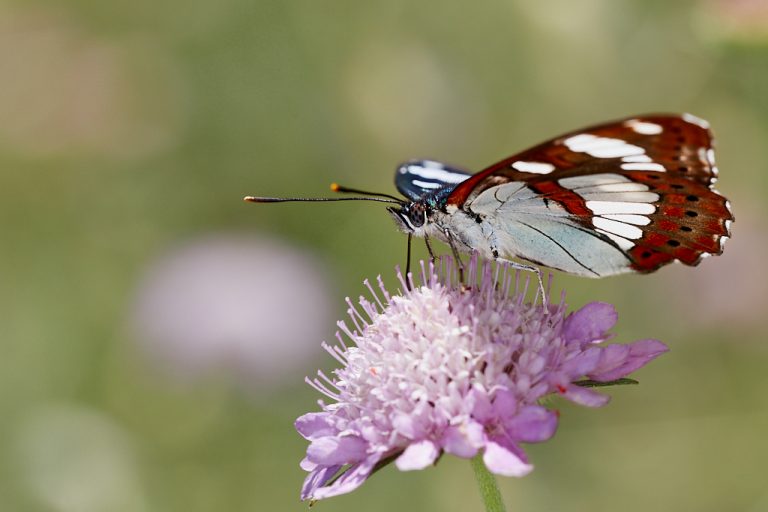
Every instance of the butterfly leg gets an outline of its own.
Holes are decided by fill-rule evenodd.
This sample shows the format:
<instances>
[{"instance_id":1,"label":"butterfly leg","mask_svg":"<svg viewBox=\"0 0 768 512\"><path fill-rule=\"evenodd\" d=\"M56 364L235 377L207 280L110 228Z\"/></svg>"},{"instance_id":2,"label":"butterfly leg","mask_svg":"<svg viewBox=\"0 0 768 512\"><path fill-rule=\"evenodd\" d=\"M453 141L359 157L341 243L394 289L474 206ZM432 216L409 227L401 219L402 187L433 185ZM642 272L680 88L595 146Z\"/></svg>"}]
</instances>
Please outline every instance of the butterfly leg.
<instances>
[{"instance_id":1,"label":"butterfly leg","mask_svg":"<svg viewBox=\"0 0 768 512\"><path fill-rule=\"evenodd\" d=\"M502 258L496 257L496 261L506 264L513 269L532 272L536 275L538 282L539 289L537 294L541 296L543 306L547 308L547 297L543 283L542 274L540 268L530 265L526 265Z\"/></svg>"},{"instance_id":2,"label":"butterfly leg","mask_svg":"<svg viewBox=\"0 0 768 512\"><path fill-rule=\"evenodd\" d=\"M457 265L459 276L459 282L464 284L464 265L462 261L458 250L455 245L453 237L448 229L444 229L444 233L451 249L455 260Z\"/></svg>"},{"instance_id":3,"label":"butterfly leg","mask_svg":"<svg viewBox=\"0 0 768 512\"><path fill-rule=\"evenodd\" d=\"M409 275L411 271L411 258L412 238L412 234L409 233L407 240L407 251L406 274L405 272L406 280L406 285L410 291L410 282Z\"/></svg>"},{"instance_id":4,"label":"butterfly leg","mask_svg":"<svg viewBox=\"0 0 768 512\"><path fill-rule=\"evenodd\" d=\"M424 238L425 244L427 248L432 263L434 264L436 261L436 257L432 248L432 246L429 237L425 235Z\"/></svg>"}]
</instances>

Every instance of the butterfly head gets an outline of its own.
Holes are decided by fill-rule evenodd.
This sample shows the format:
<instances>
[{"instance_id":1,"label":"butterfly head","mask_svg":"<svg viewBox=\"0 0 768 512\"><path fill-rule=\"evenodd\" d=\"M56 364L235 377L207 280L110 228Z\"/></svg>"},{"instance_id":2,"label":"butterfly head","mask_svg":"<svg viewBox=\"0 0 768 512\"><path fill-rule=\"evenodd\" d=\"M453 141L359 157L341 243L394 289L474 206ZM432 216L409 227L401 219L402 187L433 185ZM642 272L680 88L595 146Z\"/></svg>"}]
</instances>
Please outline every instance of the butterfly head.
<instances>
[{"instance_id":1,"label":"butterfly head","mask_svg":"<svg viewBox=\"0 0 768 512\"><path fill-rule=\"evenodd\" d=\"M388 210L392 215L398 226L403 232L411 234L420 234L429 218L432 210L430 206L420 201L405 203L401 206L397 207L388 207Z\"/></svg>"}]
</instances>

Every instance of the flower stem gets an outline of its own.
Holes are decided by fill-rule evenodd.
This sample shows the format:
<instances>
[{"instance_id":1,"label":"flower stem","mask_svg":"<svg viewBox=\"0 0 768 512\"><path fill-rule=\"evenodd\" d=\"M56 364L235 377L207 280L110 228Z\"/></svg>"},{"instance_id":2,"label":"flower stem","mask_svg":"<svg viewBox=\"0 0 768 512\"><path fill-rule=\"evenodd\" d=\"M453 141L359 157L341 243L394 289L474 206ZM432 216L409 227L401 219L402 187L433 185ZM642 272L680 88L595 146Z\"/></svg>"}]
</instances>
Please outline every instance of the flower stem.
<instances>
[{"instance_id":1,"label":"flower stem","mask_svg":"<svg viewBox=\"0 0 768 512\"><path fill-rule=\"evenodd\" d=\"M505 512L503 501L495 478L486 467L482 459L482 455L478 454L470 460L476 477L486 512Z\"/></svg>"}]
</instances>

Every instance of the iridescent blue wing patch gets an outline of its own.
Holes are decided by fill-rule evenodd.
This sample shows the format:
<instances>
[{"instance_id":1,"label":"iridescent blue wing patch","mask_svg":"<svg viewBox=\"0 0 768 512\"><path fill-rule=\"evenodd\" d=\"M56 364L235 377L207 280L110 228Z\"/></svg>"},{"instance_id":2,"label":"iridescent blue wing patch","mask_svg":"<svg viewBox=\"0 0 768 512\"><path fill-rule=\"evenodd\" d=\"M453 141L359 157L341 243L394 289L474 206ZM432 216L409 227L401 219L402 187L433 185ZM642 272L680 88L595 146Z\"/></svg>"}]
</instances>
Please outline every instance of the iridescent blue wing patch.
<instances>
[{"instance_id":1,"label":"iridescent blue wing patch","mask_svg":"<svg viewBox=\"0 0 768 512\"><path fill-rule=\"evenodd\" d=\"M398 167L395 178L395 183L399 192L411 200L416 201L429 194L433 194L440 189L452 188L470 177L470 172L438 162L429 160L413 160L402 164Z\"/></svg>"}]
</instances>

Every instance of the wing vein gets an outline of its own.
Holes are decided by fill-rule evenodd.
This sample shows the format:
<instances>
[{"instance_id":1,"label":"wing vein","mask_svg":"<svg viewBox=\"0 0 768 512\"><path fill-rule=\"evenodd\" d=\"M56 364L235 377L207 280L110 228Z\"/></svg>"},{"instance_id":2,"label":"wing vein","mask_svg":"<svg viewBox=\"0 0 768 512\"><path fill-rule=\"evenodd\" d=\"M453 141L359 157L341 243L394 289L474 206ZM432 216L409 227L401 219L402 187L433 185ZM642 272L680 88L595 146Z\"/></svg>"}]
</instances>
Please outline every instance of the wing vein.
<instances>
[{"instance_id":1,"label":"wing vein","mask_svg":"<svg viewBox=\"0 0 768 512\"><path fill-rule=\"evenodd\" d=\"M519 223L539 233L554 243L560 248L575 262L581 267L595 275L595 276L600 277L600 274L594 271L594 270L583 263L578 259L565 247L559 242L545 232L525 222L517 220Z\"/></svg>"}]
</instances>

